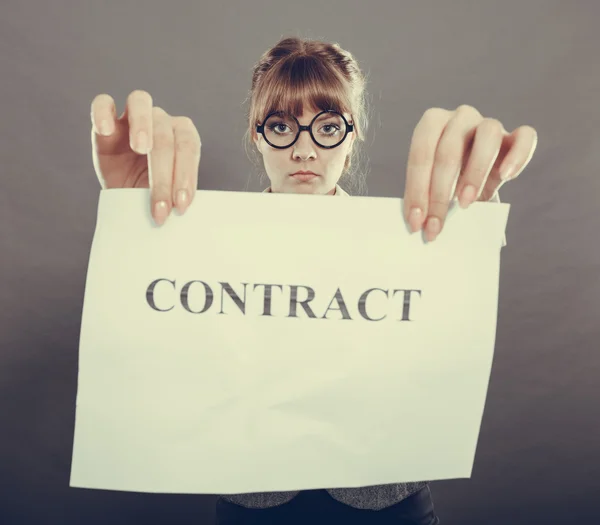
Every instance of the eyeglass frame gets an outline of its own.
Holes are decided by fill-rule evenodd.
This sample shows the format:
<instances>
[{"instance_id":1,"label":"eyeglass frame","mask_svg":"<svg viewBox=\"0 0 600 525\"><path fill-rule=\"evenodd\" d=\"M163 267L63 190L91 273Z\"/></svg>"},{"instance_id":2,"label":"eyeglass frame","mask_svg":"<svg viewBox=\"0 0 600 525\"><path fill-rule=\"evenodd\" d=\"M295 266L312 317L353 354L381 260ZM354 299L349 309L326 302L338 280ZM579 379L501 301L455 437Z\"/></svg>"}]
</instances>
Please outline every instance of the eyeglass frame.
<instances>
[{"instance_id":1,"label":"eyeglass frame","mask_svg":"<svg viewBox=\"0 0 600 525\"><path fill-rule=\"evenodd\" d=\"M256 132L262 134L266 142L271 146L277 149L286 149L294 145L298 140L302 131L308 131L314 143L319 147L325 149L332 149L341 145L345 140L348 134L354 131L354 124L349 123L343 115L337 111L333 110L323 110L313 118L309 125L304 126L300 125L298 119L293 115L286 112L278 111L273 111L267 115L262 124L256 126ZM346 126L346 132L343 138L336 144L332 146L325 146L318 143L315 138L312 132L312 126L316 119L324 113L334 113L340 116L343 120ZM288 146L277 146L271 143L267 138L264 129L265 124L270 117L276 114L285 114L290 116L295 120L298 125L298 131L295 139Z\"/></svg>"}]
</instances>

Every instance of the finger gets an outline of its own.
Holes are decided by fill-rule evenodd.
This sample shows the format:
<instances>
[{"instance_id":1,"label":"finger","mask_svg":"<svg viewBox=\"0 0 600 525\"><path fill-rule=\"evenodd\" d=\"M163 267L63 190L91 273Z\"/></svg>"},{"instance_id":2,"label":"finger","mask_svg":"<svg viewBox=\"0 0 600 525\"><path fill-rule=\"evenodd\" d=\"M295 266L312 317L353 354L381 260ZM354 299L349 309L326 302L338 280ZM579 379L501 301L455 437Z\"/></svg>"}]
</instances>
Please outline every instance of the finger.
<instances>
[{"instance_id":1,"label":"finger","mask_svg":"<svg viewBox=\"0 0 600 525\"><path fill-rule=\"evenodd\" d=\"M533 127L525 125L518 128L511 133L505 135L499 155L493 168L481 196L488 201L500 188L504 183L519 176L529 163L537 147L538 139L537 131Z\"/></svg>"},{"instance_id":2,"label":"finger","mask_svg":"<svg viewBox=\"0 0 600 525\"><path fill-rule=\"evenodd\" d=\"M439 140L451 116L451 111L439 108L431 108L426 111L415 128L412 138L408 157L405 192L404 197L404 213L406 221L410 224L411 229L414 233L421 228L428 212L431 175L435 154Z\"/></svg>"},{"instance_id":3,"label":"finger","mask_svg":"<svg viewBox=\"0 0 600 525\"><path fill-rule=\"evenodd\" d=\"M109 94L99 94L93 99L91 107L91 120L94 133L103 136L110 136L115 129L116 109L114 100Z\"/></svg>"},{"instance_id":4,"label":"finger","mask_svg":"<svg viewBox=\"0 0 600 525\"><path fill-rule=\"evenodd\" d=\"M440 139L435 154L430 186L429 209L425 226L426 239L431 242L437 237L443 228L452 196L464 161L466 151L474 137L476 128L483 118L477 110L469 106L461 106L453 114Z\"/></svg>"},{"instance_id":5,"label":"finger","mask_svg":"<svg viewBox=\"0 0 600 525\"><path fill-rule=\"evenodd\" d=\"M461 207L466 208L478 199L485 186L493 166L499 154L505 132L501 122L495 119L483 119L476 129L473 145L468 156L468 161L458 180L456 191Z\"/></svg>"},{"instance_id":6,"label":"finger","mask_svg":"<svg viewBox=\"0 0 600 525\"><path fill-rule=\"evenodd\" d=\"M153 146L148 156L149 181L151 190L151 206L152 214L157 225L162 225L170 214L172 207L172 195L174 160L174 132L170 116L160 107L152 107Z\"/></svg>"},{"instance_id":7,"label":"finger","mask_svg":"<svg viewBox=\"0 0 600 525\"><path fill-rule=\"evenodd\" d=\"M190 117L172 117L172 122L174 133L175 148L173 190L172 200L180 213L184 213L191 203L196 192L198 177L198 171L201 153L201 141L197 130Z\"/></svg>"},{"instance_id":8,"label":"finger","mask_svg":"<svg viewBox=\"0 0 600 525\"><path fill-rule=\"evenodd\" d=\"M153 101L151 96L148 92L141 90L135 90L130 93L127 99L125 111L123 117L128 120L129 128L129 136L130 148L139 154L148 154L152 148L153 140L153 118L152 111Z\"/></svg>"},{"instance_id":9,"label":"finger","mask_svg":"<svg viewBox=\"0 0 600 525\"><path fill-rule=\"evenodd\" d=\"M92 123L91 134L91 141L95 159L101 156L114 153L115 147L115 143L119 142L121 134L121 128L118 124L116 108L114 99L109 94L101 94L96 96L92 102L91 109L91 119ZM103 188L105 183L100 181Z\"/></svg>"}]
</instances>

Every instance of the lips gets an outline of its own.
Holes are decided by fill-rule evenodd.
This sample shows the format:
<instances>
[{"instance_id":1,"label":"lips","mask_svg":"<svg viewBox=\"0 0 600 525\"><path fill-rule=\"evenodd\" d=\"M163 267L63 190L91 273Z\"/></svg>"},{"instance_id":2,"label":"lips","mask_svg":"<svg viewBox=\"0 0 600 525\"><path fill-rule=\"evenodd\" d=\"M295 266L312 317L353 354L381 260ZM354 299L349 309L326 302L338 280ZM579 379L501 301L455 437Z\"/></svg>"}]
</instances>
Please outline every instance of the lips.
<instances>
[{"instance_id":1,"label":"lips","mask_svg":"<svg viewBox=\"0 0 600 525\"><path fill-rule=\"evenodd\" d=\"M304 182L309 181L319 176L313 172L309 171L299 171L290 175L292 177L297 180Z\"/></svg>"}]
</instances>

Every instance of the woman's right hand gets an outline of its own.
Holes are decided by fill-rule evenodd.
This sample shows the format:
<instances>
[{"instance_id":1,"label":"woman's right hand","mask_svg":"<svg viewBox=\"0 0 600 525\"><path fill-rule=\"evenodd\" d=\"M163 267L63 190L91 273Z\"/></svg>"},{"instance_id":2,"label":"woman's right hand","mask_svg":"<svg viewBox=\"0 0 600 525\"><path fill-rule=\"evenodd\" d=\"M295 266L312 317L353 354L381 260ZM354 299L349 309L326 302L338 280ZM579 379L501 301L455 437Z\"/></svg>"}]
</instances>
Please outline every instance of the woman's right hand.
<instances>
[{"instance_id":1,"label":"woman's right hand","mask_svg":"<svg viewBox=\"0 0 600 525\"><path fill-rule=\"evenodd\" d=\"M146 91L136 90L129 94L124 113L117 119L114 99L108 94L97 95L91 105L93 163L96 174L103 189L114 188L151 188L151 212L156 223L161 226L175 206L182 214L192 201L196 192L200 159L201 142L199 134L191 119L185 116L175 117L170 115L160 107L153 107L152 97Z\"/></svg>"}]
</instances>

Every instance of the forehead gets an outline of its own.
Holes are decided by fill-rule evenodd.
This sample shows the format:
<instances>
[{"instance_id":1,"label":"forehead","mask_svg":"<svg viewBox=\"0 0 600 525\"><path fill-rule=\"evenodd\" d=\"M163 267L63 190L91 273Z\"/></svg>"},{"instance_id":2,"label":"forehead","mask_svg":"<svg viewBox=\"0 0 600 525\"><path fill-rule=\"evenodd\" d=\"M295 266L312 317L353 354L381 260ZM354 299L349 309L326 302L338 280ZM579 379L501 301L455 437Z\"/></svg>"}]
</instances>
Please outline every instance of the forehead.
<instances>
[{"instance_id":1,"label":"forehead","mask_svg":"<svg viewBox=\"0 0 600 525\"><path fill-rule=\"evenodd\" d=\"M311 120L317 115L327 110L323 109L317 108L304 108L304 110L300 113L295 113L294 116L299 120Z\"/></svg>"},{"instance_id":2,"label":"forehead","mask_svg":"<svg viewBox=\"0 0 600 525\"><path fill-rule=\"evenodd\" d=\"M327 111L334 111L343 115L346 117L349 116L344 112L329 108L330 109L323 109L311 107L305 107L301 113L294 113L289 110L281 109L275 109L272 113L283 116L292 114L298 121L307 123L311 121L318 115L322 114L319 120L322 118L326 118L332 115L322 112Z\"/></svg>"},{"instance_id":3,"label":"forehead","mask_svg":"<svg viewBox=\"0 0 600 525\"><path fill-rule=\"evenodd\" d=\"M277 112L291 114L299 120L310 120L323 111L330 110L336 111L346 116L348 107L347 100L338 93L321 89L319 92L315 87L312 91L304 86L297 86L288 89L284 86L278 85L275 89L267 90L263 93L262 103L259 103L259 114L262 113L262 118L269 114Z\"/></svg>"}]
</instances>

